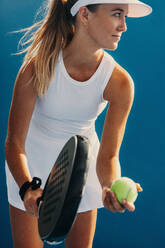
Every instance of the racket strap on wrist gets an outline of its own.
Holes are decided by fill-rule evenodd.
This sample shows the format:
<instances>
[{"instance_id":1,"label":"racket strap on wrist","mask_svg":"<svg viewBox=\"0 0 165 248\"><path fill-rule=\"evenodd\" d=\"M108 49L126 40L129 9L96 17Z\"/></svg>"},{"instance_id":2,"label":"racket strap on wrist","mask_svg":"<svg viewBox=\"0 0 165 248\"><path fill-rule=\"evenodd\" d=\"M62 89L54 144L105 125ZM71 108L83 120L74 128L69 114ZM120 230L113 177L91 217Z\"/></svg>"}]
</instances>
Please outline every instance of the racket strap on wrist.
<instances>
[{"instance_id":1,"label":"racket strap on wrist","mask_svg":"<svg viewBox=\"0 0 165 248\"><path fill-rule=\"evenodd\" d=\"M32 190L36 190L36 189L40 188L40 187L42 183L41 179L37 177L33 177L32 181L30 182L28 181L24 183L21 187L19 191L19 194L22 200L23 201L24 201L24 197L27 190L31 187Z\"/></svg>"}]
</instances>

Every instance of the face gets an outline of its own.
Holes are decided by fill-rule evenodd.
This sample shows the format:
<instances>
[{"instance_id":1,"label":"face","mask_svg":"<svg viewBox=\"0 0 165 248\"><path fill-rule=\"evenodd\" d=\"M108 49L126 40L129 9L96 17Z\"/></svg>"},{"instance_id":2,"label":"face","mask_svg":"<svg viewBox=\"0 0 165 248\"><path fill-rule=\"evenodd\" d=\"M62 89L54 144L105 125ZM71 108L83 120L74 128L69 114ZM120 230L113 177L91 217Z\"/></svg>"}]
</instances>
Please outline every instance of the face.
<instances>
[{"instance_id":1,"label":"face","mask_svg":"<svg viewBox=\"0 0 165 248\"><path fill-rule=\"evenodd\" d=\"M98 7L97 11L94 13L90 12L89 15L87 25L87 29L89 37L94 44L100 48L102 48L110 50L114 50L117 48L118 44L123 32L126 32L127 29L125 20L128 12L128 5L122 4L102 4L102 5Z\"/></svg>"}]
</instances>

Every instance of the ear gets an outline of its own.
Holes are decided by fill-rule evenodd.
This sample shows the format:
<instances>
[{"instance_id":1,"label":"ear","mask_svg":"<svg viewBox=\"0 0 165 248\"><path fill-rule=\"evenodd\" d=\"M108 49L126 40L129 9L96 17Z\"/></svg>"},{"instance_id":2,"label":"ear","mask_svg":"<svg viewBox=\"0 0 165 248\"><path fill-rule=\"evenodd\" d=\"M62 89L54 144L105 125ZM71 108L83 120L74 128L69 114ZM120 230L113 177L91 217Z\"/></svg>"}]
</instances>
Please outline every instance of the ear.
<instances>
[{"instance_id":1,"label":"ear","mask_svg":"<svg viewBox=\"0 0 165 248\"><path fill-rule=\"evenodd\" d=\"M89 17L91 14L91 13L88 9L87 7L83 6L81 7L80 8L78 14L79 17L81 21L84 25L87 25L89 18Z\"/></svg>"}]
</instances>

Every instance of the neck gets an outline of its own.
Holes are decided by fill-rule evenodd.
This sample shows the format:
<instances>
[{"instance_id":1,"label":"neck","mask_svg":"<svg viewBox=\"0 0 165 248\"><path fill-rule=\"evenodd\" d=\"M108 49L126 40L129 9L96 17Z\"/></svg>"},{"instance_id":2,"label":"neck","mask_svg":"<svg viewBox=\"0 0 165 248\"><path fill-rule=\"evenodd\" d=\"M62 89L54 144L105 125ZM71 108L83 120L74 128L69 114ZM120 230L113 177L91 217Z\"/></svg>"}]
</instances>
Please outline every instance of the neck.
<instances>
[{"instance_id":1,"label":"neck","mask_svg":"<svg viewBox=\"0 0 165 248\"><path fill-rule=\"evenodd\" d=\"M97 67L100 63L102 59L104 52L102 48L99 48L90 42L89 41L86 36L79 33L75 34L71 42L63 51L63 57L64 61L71 63L69 64L76 67L85 66L89 68Z\"/></svg>"}]
</instances>

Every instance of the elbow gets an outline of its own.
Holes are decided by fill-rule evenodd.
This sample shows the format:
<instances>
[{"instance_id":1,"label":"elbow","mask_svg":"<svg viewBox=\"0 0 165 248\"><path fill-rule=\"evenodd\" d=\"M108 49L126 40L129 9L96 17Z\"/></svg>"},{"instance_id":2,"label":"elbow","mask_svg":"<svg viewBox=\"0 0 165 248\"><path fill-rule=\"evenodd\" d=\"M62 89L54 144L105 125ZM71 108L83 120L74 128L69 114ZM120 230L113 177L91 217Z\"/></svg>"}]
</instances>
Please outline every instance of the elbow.
<instances>
[{"instance_id":1,"label":"elbow","mask_svg":"<svg viewBox=\"0 0 165 248\"><path fill-rule=\"evenodd\" d=\"M7 137L5 141L5 155L7 160L10 155L11 157L11 154L15 154L16 155L18 153L25 153L25 148L24 144L23 144L18 140L14 138Z\"/></svg>"},{"instance_id":2,"label":"elbow","mask_svg":"<svg viewBox=\"0 0 165 248\"><path fill-rule=\"evenodd\" d=\"M10 149L10 142L8 138L6 138L5 143L5 153L6 157L7 157L9 149Z\"/></svg>"},{"instance_id":3,"label":"elbow","mask_svg":"<svg viewBox=\"0 0 165 248\"><path fill-rule=\"evenodd\" d=\"M98 161L110 161L115 159L119 159L119 149L115 147L114 149L105 149L105 146L102 141L100 148L97 158Z\"/></svg>"},{"instance_id":4,"label":"elbow","mask_svg":"<svg viewBox=\"0 0 165 248\"><path fill-rule=\"evenodd\" d=\"M10 139L6 138L5 143L5 156L7 160L10 153L10 151L11 151L13 146L12 143L13 143Z\"/></svg>"},{"instance_id":5,"label":"elbow","mask_svg":"<svg viewBox=\"0 0 165 248\"><path fill-rule=\"evenodd\" d=\"M105 154L98 154L97 161L97 167L104 166L105 164L105 166L113 164L119 163L119 154L107 154L103 153Z\"/></svg>"}]
</instances>

